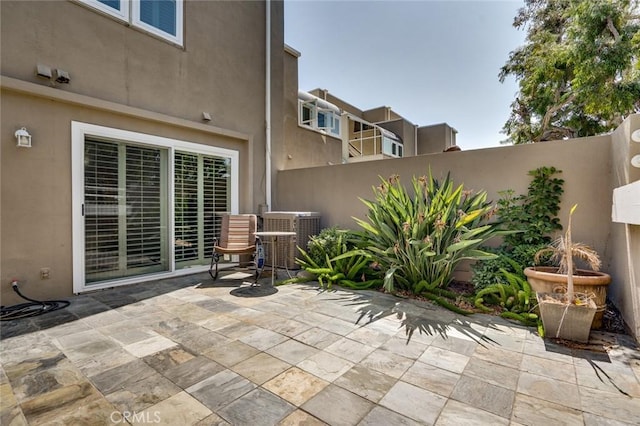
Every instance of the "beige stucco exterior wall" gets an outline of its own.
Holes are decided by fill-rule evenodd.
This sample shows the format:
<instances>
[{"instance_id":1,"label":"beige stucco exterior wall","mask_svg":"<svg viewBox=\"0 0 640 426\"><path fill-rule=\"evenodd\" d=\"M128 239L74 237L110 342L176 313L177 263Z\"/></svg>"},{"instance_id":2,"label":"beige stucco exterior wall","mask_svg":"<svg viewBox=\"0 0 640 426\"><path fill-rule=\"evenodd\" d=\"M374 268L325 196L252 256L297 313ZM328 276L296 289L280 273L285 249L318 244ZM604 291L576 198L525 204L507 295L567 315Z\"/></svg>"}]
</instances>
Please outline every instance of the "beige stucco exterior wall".
<instances>
[{"instance_id":1,"label":"beige stucco exterior wall","mask_svg":"<svg viewBox=\"0 0 640 426\"><path fill-rule=\"evenodd\" d=\"M304 128L298 125L298 69L297 56L291 52L286 51L284 62L284 86L283 109L284 136L279 142L280 149L274 153L274 169L279 170L293 169L327 165L328 163L340 164L342 160L342 140L325 134ZM280 179L279 174L275 178Z\"/></svg>"},{"instance_id":2,"label":"beige stucco exterior wall","mask_svg":"<svg viewBox=\"0 0 640 426\"><path fill-rule=\"evenodd\" d=\"M322 213L322 227L336 225L354 229L356 225L352 217L365 218L366 208L357 198L373 199L372 187L379 184L378 176L387 177L393 174L399 174L403 182L409 185L412 177L427 174L430 167L435 177L443 177L449 170L455 183L462 184L468 189L487 190L489 199L498 200L498 191L512 189L519 193L526 193L529 182L527 171L543 166L555 166L563 171L565 193L560 214L562 221L566 223L566 215L573 204L578 203L580 207L574 218L574 239L593 245L607 260L610 249L606 244L610 228L610 209L612 196L609 184L611 165L610 136L601 136L577 140L442 153L397 159L390 159L280 172L275 209L280 210L315 211Z\"/></svg>"},{"instance_id":3,"label":"beige stucco exterior wall","mask_svg":"<svg viewBox=\"0 0 640 426\"><path fill-rule=\"evenodd\" d=\"M450 126L444 123L426 126L422 126L418 128L418 136L417 151L418 155L436 153L441 152L450 147L456 144L454 131Z\"/></svg>"},{"instance_id":4,"label":"beige stucco exterior wall","mask_svg":"<svg viewBox=\"0 0 640 426\"><path fill-rule=\"evenodd\" d=\"M0 5L2 97L1 102L0 294L3 306L18 302L9 284L14 277L24 284L27 294L36 298L64 297L72 293L71 172L71 121L77 121L235 150L239 152L240 163L239 212L257 212L266 201L265 178L265 91L266 13L265 2L210 2L188 1L184 3L184 46L177 46L72 1L1 1ZM272 140L277 142L283 139L284 12L282 1L271 1ZM53 84L34 75L37 63L62 69L70 74L70 84ZM22 125L33 135L33 148L16 149L13 134ZM40 280L39 268L51 268L49 280ZM202 121L202 112L210 113L212 121ZM274 186L278 170L273 170Z\"/></svg>"},{"instance_id":5,"label":"beige stucco exterior wall","mask_svg":"<svg viewBox=\"0 0 640 426\"><path fill-rule=\"evenodd\" d=\"M403 155L404 157L416 155L415 150L416 145L415 142L417 134L417 127L407 120L403 119L398 119L382 123L379 123L380 127L387 129L400 137L403 143Z\"/></svg>"},{"instance_id":6,"label":"beige stucco exterior wall","mask_svg":"<svg viewBox=\"0 0 640 426\"><path fill-rule=\"evenodd\" d=\"M618 285L611 285L608 296L620 309L627 324L633 334L640 340L640 225L613 222L611 226L611 233L608 242L611 246L610 269L612 281ZM640 180L640 170L631 166L630 161L633 156L640 154L640 143L632 142L631 135L634 131L640 129L640 115L635 115L628 118L612 135L611 151L614 166L611 181L612 189Z\"/></svg>"}]
</instances>

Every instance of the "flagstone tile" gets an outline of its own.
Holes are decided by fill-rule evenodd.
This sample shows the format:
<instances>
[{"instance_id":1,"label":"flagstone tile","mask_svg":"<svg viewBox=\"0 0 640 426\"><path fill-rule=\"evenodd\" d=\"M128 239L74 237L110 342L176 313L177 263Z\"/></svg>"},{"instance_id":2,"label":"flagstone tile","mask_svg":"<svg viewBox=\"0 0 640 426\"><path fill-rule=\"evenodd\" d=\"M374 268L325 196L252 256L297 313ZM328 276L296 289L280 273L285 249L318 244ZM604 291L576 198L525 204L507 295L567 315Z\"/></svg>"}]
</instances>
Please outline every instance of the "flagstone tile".
<instances>
[{"instance_id":1,"label":"flagstone tile","mask_svg":"<svg viewBox=\"0 0 640 426\"><path fill-rule=\"evenodd\" d=\"M358 425L359 426L415 426L424 425L424 423L416 421L381 406L377 406L372 409Z\"/></svg>"},{"instance_id":2,"label":"flagstone tile","mask_svg":"<svg viewBox=\"0 0 640 426\"><path fill-rule=\"evenodd\" d=\"M258 329L237 339L242 342L258 349L264 351L288 340L287 337L273 331L261 328Z\"/></svg>"},{"instance_id":3,"label":"flagstone tile","mask_svg":"<svg viewBox=\"0 0 640 426\"><path fill-rule=\"evenodd\" d=\"M91 330L92 328L84 322L80 321L74 321L48 328L42 331L47 335L52 338L59 337Z\"/></svg>"},{"instance_id":4,"label":"flagstone tile","mask_svg":"<svg viewBox=\"0 0 640 426\"><path fill-rule=\"evenodd\" d=\"M401 376L401 380L445 397L449 397L458 381L461 375L429 364L421 362L416 362Z\"/></svg>"},{"instance_id":5,"label":"flagstone tile","mask_svg":"<svg viewBox=\"0 0 640 426\"><path fill-rule=\"evenodd\" d=\"M426 349L422 356L418 360L421 362L436 366L450 371L454 373L461 373L465 368L471 357L447 350L431 346Z\"/></svg>"},{"instance_id":6,"label":"flagstone tile","mask_svg":"<svg viewBox=\"0 0 640 426\"><path fill-rule=\"evenodd\" d=\"M494 385L503 387L512 390L516 389L520 371L514 368L511 368L495 364L494 363L479 359L471 358L466 367L463 373L464 375L478 379Z\"/></svg>"},{"instance_id":7,"label":"flagstone tile","mask_svg":"<svg viewBox=\"0 0 640 426\"><path fill-rule=\"evenodd\" d=\"M529 373L521 372L519 380L517 390L520 393L539 398L575 409L581 409L580 396L577 384L568 383L556 380L546 377Z\"/></svg>"},{"instance_id":8,"label":"flagstone tile","mask_svg":"<svg viewBox=\"0 0 640 426\"><path fill-rule=\"evenodd\" d=\"M410 418L416 421L427 424L433 424L448 399L434 393L401 381L394 385L380 402L380 405L392 410L402 415Z\"/></svg>"},{"instance_id":9,"label":"flagstone tile","mask_svg":"<svg viewBox=\"0 0 640 426\"><path fill-rule=\"evenodd\" d=\"M130 320L132 321L124 321L116 324L103 327L96 329L101 333L111 338L122 346L138 342L158 335L159 334L149 329L142 328L137 321Z\"/></svg>"},{"instance_id":10,"label":"flagstone tile","mask_svg":"<svg viewBox=\"0 0 640 426\"><path fill-rule=\"evenodd\" d=\"M424 352L428 346L427 344L416 341L407 341L407 338L395 336L385 342L380 348L413 360L417 360Z\"/></svg>"},{"instance_id":11,"label":"flagstone tile","mask_svg":"<svg viewBox=\"0 0 640 426\"><path fill-rule=\"evenodd\" d=\"M473 358L490 362L496 364L515 369L519 369L524 355L522 352L518 352L502 349L498 346L492 345L478 345L474 351Z\"/></svg>"},{"instance_id":12,"label":"flagstone tile","mask_svg":"<svg viewBox=\"0 0 640 426\"><path fill-rule=\"evenodd\" d=\"M574 365L567 365L567 363L550 359L542 358L535 356L524 354L521 364L520 370L526 372L559 380L576 384L576 375Z\"/></svg>"},{"instance_id":13,"label":"flagstone tile","mask_svg":"<svg viewBox=\"0 0 640 426\"><path fill-rule=\"evenodd\" d=\"M589 413L583 413L584 423L585 426L631 426L630 423L618 421L613 419L600 416Z\"/></svg>"},{"instance_id":14,"label":"flagstone tile","mask_svg":"<svg viewBox=\"0 0 640 426\"><path fill-rule=\"evenodd\" d=\"M238 398L256 388L256 385L245 378L230 370L224 370L208 378L189 387L185 390L214 412L218 412L222 408Z\"/></svg>"},{"instance_id":15,"label":"flagstone tile","mask_svg":"<svg viewBox=\"0 0 640 426\"><path fill-rule=\"evenodd\" d=\"M628 396L616 391L612 392L595 389L583 388L580 392L581 402L580 409L585 412L594 414L618 421L632 424L636 424L640 418L640 399Z\"/></svg>"},{"instance_id":16,"label":"flagstone tile","mask_svg":"<svg viewBox=\"0 0 640 426\"><path fill-rule=\"evenodd\" d=\"M286 319L273 323L263 324L264 327L269 329L273 331L286 336L292 338L312 328L312 326L308 324L298 321L294 319Z\"/></svg>"},{"instance_id":17,"label":"flagstone tile","mask_svg":"<svg viewBox=\"0 0 640 426\"><path fill-rule=\"evenodd\" d=\"M0 412L4 411L13 407L17 405L17 401L12 388L11 384L7 382L0 384Z\"/></svg>"},{"instance_id":18,"label":"flagstone tile","mask_svg":"<svg viewBox=\"0 0 640 426\"><path fill-rule=\"evenodd\" d=\"M327 352L343 358L355 363L359 362L373 352L377 348L346 338L342 338L324 349Z\"/></svg>"},{"instance_id":19,"label":"flagstone tile","mask_svg":"<svg viewBox=\"0 0 640 426\"><path fill-rule=\"evenodd\" d=\"M324 426L327 424L305 412L299 409L297 409L282 420L277 426Z\"/></svg>"},{"instance_id":20,"label":"flagstone tile","mask_svg":"<svg viewBox=\"0 0 640 426\"><path fill-rule=\"evenodd\" d=\"M141 360L137 359L131 362L109 369L90 378L92 382L105 396L118 390L127 388L135 383L157 374L158 373Z\"/></svg>"},{"instance_id":21,"label":"flagstone tile","mask_svg":"<svg viewBox=\"0 0 640 426\"><path fill-rule=\"evenodd\" d=\"M195 323L201 321L205 321L215 315L212 311L191 303L187 303L180 305L168 306L163 308L165 311L170 313L184 321L191 322Z\"/></svg>"},{"instance_id":22,"label":"flagstone tile","mask_svg":"<svg viewBox=\"0 0 640 426\"><path fill-rule=\"evenodd\" d=\"M583 425L583 419L582 414L579 410L542 399L533 396L517 393L515 399L513 410L512 420L525 425L546 425L557 424L558 419L562 419L562 423L566 425Z\"/></svg>"},{"instance_id":23,"label":"flagstone tile","mask_svg":"<svg viewBox=\"0 0 640 426\"><path fill-rule=\"evenodd\" d=\"M116 390L106 395L106 399L109 401L122 412L140 412L180 392L182 390L169 380L157 373L154 374L137 381L129 381L126 386Z\"/></svg>"},{"instance_id":24,"label":"flagstone tile","mask_svg":"<svg viewBox=\"0 0 640 426\"><path fill-rule=\"evenodd\" d=\"M216 414L214 413L209 416L194 424L194 426L230 426L231 424L226 421Z\"/></svg>"},{"instance_id":25,"label":"flagstone tile","mask_svg":"<svg viewBox=\"0 0 640 426\"><path fill-rule=\"evenodd\" d=\"M0 410L0 425L21 426L27 426L28 423L22 411L19 406L15 405Z\"/></svg>"},{"instance_id":26,"label":"flagstone tile","mask_svg":"<svg viewBox=\"0 0 640 426\"><path fill-rule=\"evenodd\" d=\"M474 407L485 410L507 419L511 417L515 392L509 389L491 384L485 381L462 375L451 394L451 398Z\"/></svg>"},{"instance_id":27,"label":"flagstone tile","mask_svg":"<svg viewBox=\"0 0 640 426\"><path fill-rule=\"evenodd\" d=\"M139 358L142 358L151 354L162 351L166 349L178 346L176 342L160 335L154 335L156 336L127 345L123 347L126 351Z\"/></svg>"},{"instance_id":28,"label":"flagstone tile","mask_svg":"<svg viewBox=\"0 0 640 426\"><path fill-rule=\"evenodd\" d=\"M283 372L292 366L288 363L266 353L262 352L250 358L238 363L231 367L233 371L245 377L254 383L261 384Z\"/></svg>"},{"instance_id":29,"label":"flagstone tile","mask_svg":"<svg viewBox=\"0 0 640 426\"><path fill-rule=\"evenodd\" d=\"M619 392L623 392L635 398L640 398L640 378L636 377L630 368L625 372L618 369L605 369L595 364L590 366L575 365L577 382L580 387L591 388L614 393Z\"/></svg>"},{"instance_id":30,"label":"flagstone tile","mask_svg":"<svg viewBox=\"0 0 640 426\"><path fill-rule=\"evenodd\" d=\"M211 317L196 323L201 326L210 330L215 331L231 326L238 325L242 323L242 321L236 319L222 314L218 314Z\"/></svg>"},{"instance_id":31,"label":"flagstone tile","mask_svg":"<svg viewBox=\"0 0 640 426\"><path fill-rule=\"evenodd\" d=\"M334 381L334 384L346 389L364 398L377 403L389 390L397 381L397 379L380 372L358 365L356 365Z\"/></svg>"},{"instance_id":32,"label":"flagstone tile","mask_svg":"<svg viewBox=\"0 0 640 426\"><path fill-rule=\"evenodd\" d=\"M121 348L110 351L96 354L90 357L86 357L79 360L74 360L73 362L84 375L90 378L110 369L123 365L138 359Z\"/></svg>"},{"instance_id":33,"label":"flagstone tile","mask_svg":"<svg viewBox=\"0 0 640 426\"><path fill-rule=\"evenodd\" d=\"M10 381L14 396L19 403L23 402L54 390L86 381L81 372L65 357L61 354L54 357L28 361L21 363L12 365L5 367L7 375Z\"/></svg>"},{"instance_id":34,"label":"flagstone tile","mask_svg":"<svg viewBox=\"0 0 640 426\"><path fill-rule=\"evenodd\" d=\"M186 362L194 359L197 355L194 354L182 347L178 346L167 349L148 356L144 357L143 361L158 372L162 373L162 372L170 370L177 366L181 365Z\"/></svg>"},{"instance_id":35,"label":"flagstone tile","mask_svg":"<svg viewBox=\"0 0 640 426\"><path fill-rule=\"evenodd\" d=\"M373 403L344 389L334 385L329 385L308 401L302 405L302 409L321 420L331 425L354 425L360 422L375 406Z\"/></svg>"},{"instance_id":36,"label":"flagstone tile","mask_svg":"<svg viewBox=\"0 0 640 426\"><path fill-rule=\"evenodd\" d=\"M320 351L313 347L294 340L289 339L266 350L265 352L290 364L295 365L307 358L316 354Z\"/></svg>"},{"instance_id":37,"label":"flagstone tile","mask_svg":"<svg viewBox=\"0 0 640 426\"><path fill-rule=\"evenodd\" d=\"M378 371L395 378L400 378L413 364L415 360L412 360L383 349L376 349L359 363L363 366Z\"/></svg>"},{"instance_id":38,"label":"flagstone tile","mask_svg":"<svg viewBox=\"0 0 640 426\"><path fill-rule=\"evenodd\" d=\"M101 394L87 381L58 388L46 393L41 394L36 397L22 403L21 408L30 425L51 424L67 424L84 419L85 424L109 424L108 419L110 414L115 411L114 406L107 402Z\"/></svg>"},{"instance_id":39,"label":"flagstone tile","mask_svg":"<svg viewBox=\"0 0 640 426\"><path fill-rule=\"evenodd\" d=\"M308 358L298 364L298 367L320 378L329 382L332 382L351 368L354 364L351 362L325 352L321 352Z\"/></svg>"},{"instance_id":40,"label":"flagstone tile","mask_svg":"<svg viewBox=\"0 0 640 426\"><path fill-rule=\"evenodd\" d=\"M300 406L325 388L330 383L296 367L293 367L283 372L267 382L262 386L266 389L295 405Z\"/></svg>"},{"instance_id":41,"label":"flagstone tile","mask_svg":"<svg viewBox=\"0 0 640 426\"><path fill-rule=\"evenodd\" d=\"M230 341L230 342L222 344L203 353L207 357L226 367L231 367L259 353L259 350L251 346L239 341Z\"/></svg>"},{"instance_id":42,"label":"flagstone tile","mask_svg":"<svg viewBox=\"0 0 640 426\"><path fill-rule=\"evenodd\" d=\"M235 425L275 425L288 415L294 411L296 407L281 398L263 389L258 388L237 399L223 408L219 412L220 416Z\"/></svg>"},{"instance_id":43,"label":"flagstone tile","mask_svg":"<svg viewBox=\"0 0 640 426\"><path fill-rule=\"evenodd\" d=\"M473 406L453 400L449 400L440 414L435 424L437 426L457 426L465 424L490 425L504 425L506 426L510 424L509 420Z\"/></svg>"},{"instance_id":44,"label":"flagstone tile","mask_svg":"<svg viewBox=\"0 0 640 426\"><path fill-rule=\"evenodd\" d=\"M471 356L473 354L478 343L475 341L466 338L452 337L449 331L445 337L437 336L432 343L432 346L467 356Z\"/></svg>"},{"instance_id":45,"label":"flagstone tile","mask_svg":"<svg viewBox=\"0 0 640 426\"><path fill-rule=\"evenodd\" d=\"M316 327L310 329L295 336L294 339L301 342L314 347L318 349L323 349L327 347L341 338L342 336Z\"/></svg>"},{"instance_id":46,"label":"flagstone tile","mask_svg":"<svg viewBox=\"0 0 640 426\"><path fill-rule=\"evenodd\" d=\"M361 327L354 330L350 333L345 336L350 339L375 348L379 348L393 337L387 333L378 331L367 327Z\"/></svg>"},{"instance_id":47,"label":"flagstone tile","mask_svg":"<svg viewBox=\"0 0 640 426\"><path fill-rule=\"evenodd\" d=\"M106 324L113 324L117 322L124 321L128 320L129 318L122 314L116 311L112 310L107 311L99 312L92 315L86 316L79 320L91 327L95 328L103 326Z\"/></svg>"},{"instance_id":48,"label":"flagstone tile","mask_svg":"<svg viewBox=\"0 0 640 426\"><path fill-rule=\"evenodd\" d=\"M136 412L131 424L135 425L140 424L152 424L150 423L169 425L192 425L212 414L211 410L187 393L183 391L178 393L151 406L141 411Z\"/></svg>"},{"instance_id":49,"label":"flagstone tile","mask_svg":"<svg viewBox=\"0 0 640 426\"><path fill-rule=\"evenodd\" d=\"M326 322L312 323L312 324L319 328L323 329L342 336L345 336L361 326L360 325L356 325L350 322L344 320L323 315L323 316L327 318Z\"/></svg>"}]
</instances>

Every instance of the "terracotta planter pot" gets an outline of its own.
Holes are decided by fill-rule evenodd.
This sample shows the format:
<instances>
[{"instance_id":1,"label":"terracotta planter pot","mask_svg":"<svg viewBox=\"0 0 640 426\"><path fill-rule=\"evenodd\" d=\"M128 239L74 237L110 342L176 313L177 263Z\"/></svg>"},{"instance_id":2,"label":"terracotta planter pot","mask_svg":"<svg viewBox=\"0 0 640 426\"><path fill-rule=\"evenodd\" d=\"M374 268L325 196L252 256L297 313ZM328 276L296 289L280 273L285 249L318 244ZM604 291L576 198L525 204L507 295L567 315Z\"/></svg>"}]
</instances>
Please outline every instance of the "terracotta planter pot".
<instances>
[{"instance_id":1,"label":"terracotta planter pot","mask_svg":"<svg viewBox=\"0 0 640 426\"><path fill-rule=\"evenodd\" d=\"M604 311L606 307L606 301L607 287L611 281L611 276L605 273L579 269L573 277L574 283L574 291L576 292L594 295L594 301L597 308L591 327L593 329L597 329L602 327L602 320ZM532 267L525 268L524 272L534 292L549 293L562 293L566 292L567 284L566 276L557 273L557 267Z\"/></svg>"}]
</instances>

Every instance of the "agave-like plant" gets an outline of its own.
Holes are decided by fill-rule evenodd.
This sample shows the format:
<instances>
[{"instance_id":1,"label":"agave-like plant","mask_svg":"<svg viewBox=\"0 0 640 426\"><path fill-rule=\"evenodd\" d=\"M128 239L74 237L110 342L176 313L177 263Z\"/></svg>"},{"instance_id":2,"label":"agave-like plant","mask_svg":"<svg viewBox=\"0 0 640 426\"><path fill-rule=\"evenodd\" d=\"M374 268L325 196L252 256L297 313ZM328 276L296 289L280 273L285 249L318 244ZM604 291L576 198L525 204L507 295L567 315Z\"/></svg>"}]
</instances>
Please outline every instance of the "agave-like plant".
<instances>
[{"instance_id":1,"label":"agave-like plant","mask_svg":"<svg viewBox=\"0 0 640 426\"><path fill-rule=\"evenodd\" d=\"M570 211L568 225L564 235L562 235L555 240L548 246L537 252L534 259L538 263L542 256L550 253L552 262L558 265L558 273L563 274L567 276L567 299L570 303L574 303L574 289L573 276L576 272L576 268L574 258L580 259L586 262L593 271L598 271L601 265L601 261L597 252L592 248L586 244L573 242L571 234L572 224L572 216L577 207L576 203Z\"/></svg>"},{"instance_id":2,"label":"agave-like plant","mask_svg":"<svg viewBox=\"0 0 640 426\"><path fill-rule=\"evenodd\" d=\"M371 253L373 259L385 273L384 280L384 289L389 292L404 290L417 294L433 292L447 287L451 281L455 267L464 259L476 260L493 259L496 255L479 249L488 239L504 233L488 222L495 210L495 206L488 202L486 192L465 191L462 185L455 186L449 175L441 182L434 179L430 170L428 175L412 179L413 195L400 182L399 176L394 175L387 179L381 178L381 186L374 187L375 201L361 200L368 208L367 220L354 218L363 231L355 232L360 240L357 246Z\"/></svg>"}]
</instances>

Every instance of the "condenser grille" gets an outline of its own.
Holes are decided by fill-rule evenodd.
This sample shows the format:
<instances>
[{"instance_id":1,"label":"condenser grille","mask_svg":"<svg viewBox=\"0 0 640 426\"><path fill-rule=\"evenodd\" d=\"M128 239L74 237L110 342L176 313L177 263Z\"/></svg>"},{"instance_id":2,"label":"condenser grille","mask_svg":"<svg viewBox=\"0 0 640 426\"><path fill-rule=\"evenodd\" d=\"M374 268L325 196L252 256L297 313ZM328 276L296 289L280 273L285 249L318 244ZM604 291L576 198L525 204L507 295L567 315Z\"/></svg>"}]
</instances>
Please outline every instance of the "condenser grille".
<instances>
[{"instance_id":1,"label":"condenser grille","mask_svg":"<svg viewBox=\"0 0 640 426\"><path fill-rule=\"evenodd\" d=\"M263 227L265 231L272 231L295 232L296 234L294 238L281 237L278 241L275 248L276 267L292 269L299 269L299 265L295 264L295 260L299 255L298 246L302 247L306 252L308 242L311 236L316 235L320 233L320 213L310 212L269 212L263 214ZM273 266L273 258L271 243L268 238L263 242L265 245L266 265Z\"/></svg>"}]
</instances>

